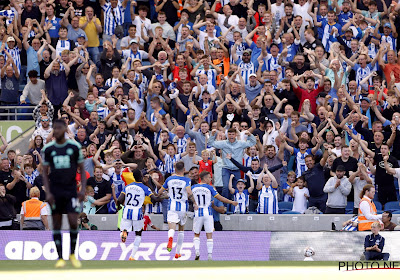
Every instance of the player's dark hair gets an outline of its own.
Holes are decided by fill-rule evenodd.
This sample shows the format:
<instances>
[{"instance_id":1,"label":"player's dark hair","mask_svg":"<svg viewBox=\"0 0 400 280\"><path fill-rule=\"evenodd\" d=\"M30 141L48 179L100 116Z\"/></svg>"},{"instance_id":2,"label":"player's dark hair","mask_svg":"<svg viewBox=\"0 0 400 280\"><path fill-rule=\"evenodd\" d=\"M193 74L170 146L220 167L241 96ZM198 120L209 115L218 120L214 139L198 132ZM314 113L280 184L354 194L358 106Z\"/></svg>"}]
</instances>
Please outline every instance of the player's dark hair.
<instances>
[{"instance_id":1,"label":"player's dark hair","mask_svg":"<svg viewBox=\"0 0 400 280\"><path fill-rule=\"evenodd\" d=\"M134 177L136 182L142 182L143 176L140 170L139 169L135 169L132 173Z\"/></svg>"},{"instance_id":2,"label":"player's dark hair","mask_svg":"<svg viewBox=\"0 0 400 280\"><path fill-rule=\"evenodd\" d=\"M176 163L175 166L176 171L183 171L184 169L184 163L181 161L180 161Z\"/></svg>"},{"instance_id":3,"label":"player's dark hair","mask_svg":"<svg viewBox=\"0 0 400 280\"><path fill-rule=\"evenodd\" d=\"M202 171L199 176L201 180L202 182L206 176L210 175L210 172L206 171Z\"/></svg>"},{"instance_id":4,"label":"player's dark hair","mask_svg":"<svg viewBox=\"0 0 400 280\"><path fill-rule=\"evenodd\" d=\"M57 124L61 125L65 127L67 126L64 120L60 119L57 119L53 121L53 127L56 123Z\"/></svg>"}]
</instances>

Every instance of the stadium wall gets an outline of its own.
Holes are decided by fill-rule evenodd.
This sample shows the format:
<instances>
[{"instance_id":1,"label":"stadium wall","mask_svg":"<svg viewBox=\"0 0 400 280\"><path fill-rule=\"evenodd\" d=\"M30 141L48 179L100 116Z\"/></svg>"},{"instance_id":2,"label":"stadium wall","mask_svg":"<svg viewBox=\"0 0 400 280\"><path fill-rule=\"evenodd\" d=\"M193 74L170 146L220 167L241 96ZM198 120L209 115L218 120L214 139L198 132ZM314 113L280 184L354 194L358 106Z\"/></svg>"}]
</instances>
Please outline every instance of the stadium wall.
<instances>
[{"instance_id":1,"label":"stadium wall","mask_svg":"<svg viewBox=\"0 0 400 280\"><path fill-rule=\"evenodd\" d=\"M364 238L368 232L256 232L233 231L229 232L213 232L214 246L213 259L228 261L266 261L271 260L300 261L304 259L304 249L308 246L313 247L316 253L314 257L315 261L358 261L363 251ZM0 260L53 260L57 257L51 231L2 231L0 238ZM80 231L76 253L81 260L127 260L133 247L134 235L129 235L126 243L121 243L119 232L101 231ZM141 260L172 260L174 254L166 251L167 239L166 232L145 232L142 236L142 243L134 259ZM400 235L395 232L385 232L381 233L386 238L384 252L390 253L390 261L400 261ZM186 232L181 252L183 260L194 260L193 232ZM64 258L68 257L69 245L69 232L63 232ZM207 258L205 234L201 234L201 261Z\"/></svg>"},{"instance_id":2,"label":"stadium wall","mask_svg":"<svg viewBox=\"0 0 400 280\"><path fill-rule=\"evenodd\" d=\"M224 230L235 231L285 231L289 232L298 231L328 231L332 230L332 223L334 223L337 229L341 229L342 223L352 218L351 214L343 215L336 215L290 214L266 215L257 214L253 215L249 214L239 214L227 215L220 215L221 223ZM116 215L88 215L90 222L98 227L99 230L116 230L117 228L118 219ZM163 215L151 214L150 217L153 223L158 227L162 228L163 224ZM400 224L400 215L394 213L392 220L395 224ZM62 229L67 230L68 228L68 221L66 215L64 215ZM185 228L188 230L192 230L192 219L188 218ZM49 222L51 227L51 218Z\"/></svg>"}]
</instances>

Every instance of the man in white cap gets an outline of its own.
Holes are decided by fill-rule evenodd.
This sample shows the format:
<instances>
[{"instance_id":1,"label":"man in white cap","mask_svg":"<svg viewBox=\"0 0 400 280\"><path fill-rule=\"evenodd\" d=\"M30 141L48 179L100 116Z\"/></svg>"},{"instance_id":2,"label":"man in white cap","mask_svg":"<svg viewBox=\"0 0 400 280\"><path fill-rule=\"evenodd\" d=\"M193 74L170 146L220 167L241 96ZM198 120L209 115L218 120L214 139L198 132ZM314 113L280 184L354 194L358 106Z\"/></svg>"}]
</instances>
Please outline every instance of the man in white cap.
<instances>
[{"instance_id":1,"label":"man in white cap","mask_svg":"<svg viewBox=\"0 0 400 280\"><path fill-rule=\"evenodd\" d=\"M257 76L255 73L253 73L249 75L249 83L245 85L245 90L246 96L249 101L250 102L256 98L259 95L260 91L263 87L263 85L258 81Z\"/></svg>"},{"instance_id":2,"label":"man in white cap","mask_svg":"<svg viewBox=\"0 0 400 280\"><path fill-rule=\"evenodd\" d=\"M148 53L144 51L140 50L139 51L139 46L138 41L135 37L134 39L131 39L129 43L129 49L123 50L118 50L118 52L122 55L125 60L129 58L130 56L132 63L135 59L139 59L141 61L144 59L148 59ZM131 69L131 65L130 63L127 67L127 71Z\"/></svg>"},{"instance_id":3,"label":"man in white cap","mask_svg":"<svg viewBox=\"0 0 400 280\"><path fill-rule=\"evenodd\" d=\"M6 41L7 45L5 48L11 56L18 69L18 72L22 71L21 70L21 63L20 54L22 46L21 40L11 31ZM0 53L2 50L2 48L0 48Z\"/></svg>"}]
</instances>

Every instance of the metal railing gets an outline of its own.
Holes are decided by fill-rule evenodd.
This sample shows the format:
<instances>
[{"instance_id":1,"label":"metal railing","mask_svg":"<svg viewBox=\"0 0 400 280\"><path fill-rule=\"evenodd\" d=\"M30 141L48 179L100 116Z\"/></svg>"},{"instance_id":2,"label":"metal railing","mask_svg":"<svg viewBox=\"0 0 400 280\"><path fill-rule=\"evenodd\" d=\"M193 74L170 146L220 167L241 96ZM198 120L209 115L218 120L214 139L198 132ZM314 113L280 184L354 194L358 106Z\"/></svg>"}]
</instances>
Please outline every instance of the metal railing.
<instances>
[{"instance_id":1,"label":"metal railing","mask_svg":"<svg viewBox=\"0 0 400 280\"><path fill-rule=\"evenodd\" d=\"M36 106L19 106L13 105L15 106L10 105L12 106L0 106L0 119L3 120L33 120L33 111Z\"/></svg>"}]
</instances>

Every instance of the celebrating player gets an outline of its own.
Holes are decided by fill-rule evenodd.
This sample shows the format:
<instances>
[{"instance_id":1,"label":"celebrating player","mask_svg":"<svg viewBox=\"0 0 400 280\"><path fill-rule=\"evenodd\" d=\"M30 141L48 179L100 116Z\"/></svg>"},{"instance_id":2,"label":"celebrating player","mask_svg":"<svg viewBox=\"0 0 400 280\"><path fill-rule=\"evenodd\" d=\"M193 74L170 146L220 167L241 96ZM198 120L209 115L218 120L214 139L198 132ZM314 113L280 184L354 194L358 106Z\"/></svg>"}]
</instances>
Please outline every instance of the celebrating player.
<instances>
[{"instance_id":1,"label":"celebrating player","mask_svg":"<svg viewBox=\"0 0 400 280\"><path fill-rule=\"evenodd\" d=\"M62 257L62 249L61 230L62 214L67 213L70 227L70 251L71 249L70 261L75 268L81 268L81 263L76 258L74 254L77 240L78 230L78 226L77 222L81 207L80 203L85 196L86 180L86 176L81 176L81 187L79 193L77 193L77 188L75 179L78 166L80 168L81 174L85 174L84 159L81 150L81 145L73 140L66 139L67 126L64 120L55 120L53 123L53 135L56 140L47 144L43 149L43 181L47 195L47 200L52 207L53 229L53 237L56 247L59 259L54 267L59 268L63 268L66 264Z\"/></svg>"},{"instance_id":2,"label":"celebrating player","mask_svg":"<svg viewBox=\"0 0 400 280\"><path fill-rule=\"evenodd\" d=\"M175 174L169 177L165 182L162 188L160 189L159 194L160 196L164 190L169 190L169 205L167 217L168 224L169 228L168 233L168 240L167 249L170 253L172 249L173 239L176 227L176 224L179 224L179 230L175 258L177 259L181 257L180 252L182 245L184 237L184 226L186 222L187 217L188 205L188 198L193 202L194 209L197 210L198 208L197 204L194 199L192 193L190 186L191 186L191 179L184 177L185 168L184 167L184 163L180 161L175 164Z\"/></svg>"},{"instance_id":3,"label":"celebrating player","mask_svg":"<svg viewBox=\"0 0 400 280\"><path fill-rule=\"evenodd\" d=\"M125 187L118 198L117 203L118 210L122 204L124 204L124 208L120 226L121 230L121 239L124 244L128 235L128 232L132 231L132 227L136 235L132 252L128 260L134 260L134 257L140 245L141 241L141 236L144 225L143 212L142 207L146 196L149 196L153 204L162 200L159 198L154 196L150 188L141 183L142 179L142 173L136 169L133 173L136 182L134 182Z\"/></svg>"},{"instance_id":4,"label":"celebrating player","mask_svg":"<svg viewBox=\"0 0 400 280\"><path fill-rule=\"evenodd\" d=\"M196 185L192 186L192 192L195 200L199 208L195 211L195 215L193 223L194 241L195 251L196 255L195 260L199 260L200 256L200 233L203 226L205 230L207 238L207 242L208 260L212 260L213 243L212 234L214 227L214 222L212 208L212 196L224 203L231 204L234 206L238 206L238 202L230 200L218 194L218 192L211 186L212 178L210 172L206 171L200 172L200 177L201 183Z\"/></svg>"}]
</instances>

